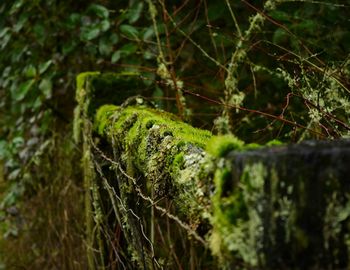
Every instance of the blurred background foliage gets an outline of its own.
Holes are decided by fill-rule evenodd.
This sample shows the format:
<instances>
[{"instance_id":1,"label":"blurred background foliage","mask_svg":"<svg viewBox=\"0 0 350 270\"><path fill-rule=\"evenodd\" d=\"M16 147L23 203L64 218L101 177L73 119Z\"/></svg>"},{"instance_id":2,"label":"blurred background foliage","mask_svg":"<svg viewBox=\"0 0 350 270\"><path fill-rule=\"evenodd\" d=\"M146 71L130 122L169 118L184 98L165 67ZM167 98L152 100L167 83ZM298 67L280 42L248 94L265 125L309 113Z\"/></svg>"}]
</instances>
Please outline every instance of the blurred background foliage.
<instances>
[{"instance_id":1,"label":"blurred background foliage","mask_svg":"<svg viewBox=\"0 0 350 270\"><path fill-rule=\"evenodd\" d=\"M206 0L186 1L117 1L99 0L77 1L37 0L33 1L19 0L15 1L3 0L0 4L0 237L0 268L21 267L32 269L85 269L84 221L82 215L82 190L79 149L71 139L76 74L90 70L137 73L145 88L151 89L151 95L147 97L161 108L176 113L194 125L216 132L221 122L226 122L230 131L245 141L263 143L273 139L293 143L305 139L331 139L349 136L350 41L349 22L350 3L341 0L325 1L292 0L266 1L210 1ZM231 71L237 87L227 96L227 79ZM233 70L228 69L231 58L239 49L241 54ZM239 97L234 104L231 97ZM254 29L249 33L252 24Z\"/></svg>"}]
</instances>

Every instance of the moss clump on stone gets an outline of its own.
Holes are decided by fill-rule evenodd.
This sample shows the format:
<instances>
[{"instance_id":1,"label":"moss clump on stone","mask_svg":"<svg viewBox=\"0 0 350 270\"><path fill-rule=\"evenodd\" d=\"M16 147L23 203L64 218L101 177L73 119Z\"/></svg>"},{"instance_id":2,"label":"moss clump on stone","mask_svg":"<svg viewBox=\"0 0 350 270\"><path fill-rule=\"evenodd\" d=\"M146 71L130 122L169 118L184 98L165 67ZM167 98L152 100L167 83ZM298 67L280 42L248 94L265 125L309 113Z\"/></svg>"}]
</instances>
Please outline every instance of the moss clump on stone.
<instances>
[{"instance_id":1,"label":"moss clump on stone","mask_svg":"<svg viewBox=\"0 0 350 270\"><path fill-rule=\"evenodd\" d=\"M206 147L206 151L215 157L223 157L229 153L230 151L237 150L242 150L244 146L244 142L238 139L238 138L231 135L224 135L222 136L213 136L211 140L208 143Z\"/></svg>"},{"instance_id":2,"label":"moss clump on stone","mask_svg":"<svg viewBox=\"0 0 350 270\"><path fill-rule=\"evenodd\" d=\"M105 129L107 124L108 124L108 119L110 116L118 107L114 105L105 105L98 109L98 110L96 114L95 128L95 130L99 133L97 134L103 135ZM98 123L98 127L97 125L96 123Z\"/></svg>"},{"instance_id":3,"label":"moss clump on stone","mask_svg":"<svg viewBox=\"0 0 350 270\"><path fill-rule=\"evenodd\" d=\"M276 139L272 140L266 143L266 146L270 146L268 147L273 146L279 146L284 145L282 144L284 143L279 140Z\"/></svg>"},{"instance_id":4,"label":"moss clump on stone","mask_svg":"<svg viewBox=\"0 0 350 270\"><path fill-rule=\"evenodd\" d=\"M166 112L142 106L131 106L122 109L120 113L118 111L118 107L111 105L104 105L98 109L96 116L96 122L98 125L98 131L100 135L108 129L107 133L117 133L123 130L128 121L132 121L130 130L128 132L126 140L131 142L138 137L142 137L148 133L150 129L159 129L159 132L162 137L170 136L174 138L177 144L181 145L181 142L190 143L199 147L204 148L209 140L212 136L210 132L208 131L196 129L189 125L184 123L175 116ZM132 119L135 114L135 120L133 123ZM113 123L113 126L108 125L108 123Z\"/></svg>"}]
</instances>

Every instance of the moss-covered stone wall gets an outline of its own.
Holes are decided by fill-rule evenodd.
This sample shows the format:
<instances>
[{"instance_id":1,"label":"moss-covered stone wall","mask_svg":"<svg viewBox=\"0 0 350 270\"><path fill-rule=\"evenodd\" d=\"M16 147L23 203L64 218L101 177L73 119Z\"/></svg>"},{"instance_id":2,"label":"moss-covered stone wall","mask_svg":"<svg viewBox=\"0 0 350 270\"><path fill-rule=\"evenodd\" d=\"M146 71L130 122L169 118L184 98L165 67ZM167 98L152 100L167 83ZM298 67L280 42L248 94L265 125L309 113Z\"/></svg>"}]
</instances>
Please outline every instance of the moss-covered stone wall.
<instances>
[{"instance_id":1,"label":"moss-covered stone wall","mask_svg":"<svg viewBox=\"0 0 350 270\"><path fill-rule=\"evenodd\" d=\"M196 129L180 121L176 116L157 109L140 97L128 97L118 93L140 93L143 89L138 87L137 76L130 74L112 74L86 73L78 77L76 124L77 140L83 134L83 165L85 174L87 230L87 242L90 247L90 268L121 266L131 269L338 269L349 267L349 253L350 205L349 201L350 145L349 141L331 142L313 142L287 146L272 142L267 146L245 143L232 136L214 136L208 131Z\"/></svg>"}]
</instances>

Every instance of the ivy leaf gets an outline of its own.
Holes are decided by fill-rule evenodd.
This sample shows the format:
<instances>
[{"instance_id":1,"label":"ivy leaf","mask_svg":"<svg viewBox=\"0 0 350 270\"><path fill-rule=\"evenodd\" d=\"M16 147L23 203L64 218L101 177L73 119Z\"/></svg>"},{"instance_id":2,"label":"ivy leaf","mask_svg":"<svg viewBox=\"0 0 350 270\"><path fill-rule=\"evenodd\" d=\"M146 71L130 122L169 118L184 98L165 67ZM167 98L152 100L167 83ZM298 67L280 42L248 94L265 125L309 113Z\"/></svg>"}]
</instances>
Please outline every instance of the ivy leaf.
<instances>
[{"instance_id":1,"label":"ivy leaf","mask_svg":"<svg viewBox=\"0 0 350 270\"><path fill-rule=\"evenodd\" d=\"M120 28L120 30L126 37L131 38L135 38L137 39L139 34L138 30L134 27L130 25L121 25Z\"/></svg>"},{"instance_id":2,"label":"ivy leaf","mask_svg":"<svg viewBox=\"0 0 350 270\"><path fill-rule=\"evenodd\" d=\"M5 34L4 37L3 36L1 43L0 41L1 46L1 50L2 50L6 47L9 42L11 38L11 34L9 33L7 34Z\"/></svg>"},{"instance_id":3,"label":"ivy leaf","mask_svg":"<svg viewBox=\"0 0 350 270\"><path fill-rule=\"evenodd\" d=\"M38 23L34 25L33 30L34 34L35 34L37 39L41 45L43 45L45 41L45 40L47 37L46 30L44 25L40 23Z\"/></svg>"},{"instance_id":4,"label":"ivy leaf","mask_svg":"<svg viewBox=\"0 0 350 270\"><path fill-rule=\"evenodd\" d=\"M24 0L17 0L12 6L10 10L9 14L12 15L18 11L22 6L24 4Z\"/></svg>"},{"instance_id":5,"label":"ivy leaf","mask_svg":"<svg viewBox=\"0 0 350 270\"><path fill-rule=\"evenodd\" d=\"M138 47L136 44L128 43L130 44L125 44L120 50L123 55L127 56L136 52Z\"/></svg>"},{"instance_id":6,"label":"ivy leaf","mask_svg":"<svg viewBox=\"0 0 350 270\"><path fill-rule=\"evenodd\" d=\"M92 27L94 28L85 28L82 30L80 38L85 41L89 41L94 39L99 36L100 32L100 29L96 27Z\"/></svg>"},{"instance_id":7,"label":"ivy leaf","mask_svg":"<svg viewBox=\"0 0 350 270\"><path fill-rule=\"evenodd\" d=\"M44 73L49 67L52 63L52 60L48 60L48 61L44 63L39 65L39 73L40 75Z\"/></svg>"},{"instance_id":8,"label":"ivy leaf","mask_svg":"<svg viewBox=\"0 0 350 270\"><path fill-rule=\"evenodd\" d=\"M146 50L143 54L144 59L149 60L155 57L154 53L150 52L152 51Z\"/></svg>"},{"instance_id":9,"label":"ivy leaf","mask_svg":"<svg viewBox=\"0 0 350 270\"><path fill-rule=\"evenodd\" d=\"M289 21L288 13L287 13L283 11L277 10L273 10L270 15L273 19L280 21L287 22Z\"/></svg>"},{"instance_id":10,"label":"ivy leaf","mask_svg":"<svg viewBox=\"0 0 350 270\"><path fill-rule=\"evenodd\" d=\"M0 140L0 159L4 159L7 155L7 142L4 140Z\"/></svg>"},{"instance_id":11,"label":"ivy leaf","mask_svg":"<svg viewBox=\"0 0 350 270\"><path fill-rule=\"evenodd\" d=\"M134 23L140 18L142 10L143 10L143 2L138 2L135 7L130 8L128 16L129 18L129 23Z\"/></svg>"},{"instance_id":12,"label":"ivy leaf","mask_svg":"<svg viewBox=\"0 0 350 270\"><path fill-rule=\"evenodd\" d=\"M118 62L121 56L121 52L119 50L115 52L114 52L111 58L111 62L114 63Z\"/></svg>"},{"instance_id":13,"label":"ivy leaf","mask_svg":"<svg viewBox=\"0 0 350 270\"><path fill-rule=\"evenodd\" d=\"M273 37L273 43L278 44L283 44L284 42L288 42L289 35L287 33L284 29L279 28L274 32Z\"/></svg>"},{"instance_id":14,"label":"ivy leaf","mask_svg":"<svg viewBox=\"0 0 350 270\"><path fill-rule=\"evenodd\" d=\"M23 72L24 76L27 78L31 78L36 76L36 69L33 65L29 64L31 65L26 66Z\"/></svg>"},{"instance_id":15,"label":"ivy leaf","mask_svg":"<svg viewBox=\"0 0 350 270\"><path fill-rule=\"evenodd\" d=\"M80 23L82 16L80 14L76 13L72 13L69 17L66 22L66 26L70 29L74 29L74 27Z\"/></svg>"},{"instance_id":16,"label":"ivy leaf","mask_svg":"<svg viewBox=\"0 0 350 270\"><path fill-rule=\"evenodd\" d=\"M104 32L110 29L110 24L109 20L104 20L100 23L100 27L103 32Z\"/></svg>"},{"instance_id":17,"label":"ivy leaf","mask_svg":"<svg viewBox=\"0 0 350 270\"><path fill-rule=\"evenodd\" d=\"M108 18L109 14L109 12L107 8L101 5L95 4L93 4L89 6L88 11L93 13L97 15L98 17L105 18L105 19Z\"/></svg>"},{"instance_id":18,"label":"ivy leaf","mask_svg":"<svg viewBox=\"0 0 350 270\"><path fill-rule=\"evenodd\" d=\"M77 40L76 42L73 38L72 40L68 41L67 42L63 44L62 48L62 52L65 56L67 55L75 49L77 45Z\"/></svg>"},{"instance_id":19,"label":"ivy leaf","mask_svg":"<svg viewBox=\"0 0 350 270\"><path fill-rule=\"evenodd\" d=\"M18 168L14 170L8 175L8 179L10 180L14 180L17 179L17 178L21 172L22 171Z\"/></svg>"},{"instance_id":20,"label":"ivy leaf","mask_svg":"<svg viewBox=\"0 0 350 270\"><path fill-rule=\"evenodd\" d=\"M9 33L10 28L8 27L4 27L0 32L0 38L4 37L7 33L8 31Z\"/></svg>"},{"instance_id":21,"label":"ivy leaf","mask_svg":"<svg viewBox=\"0 0 350 270\"><path fill-rule=\"evenodd\" d=\"M101 38L99 41L99 51L101 55L106 55L104 56L110 55L111 51L112 53L113 47L113 46L108 39L104 38Z\"/></svg>"},{"instance_id":22,"label":"ivy leaf","mask_svg":"<svg viewBox=\"0 0 350 270\"><path fill-rule=\"evenodd\" d=\"M146 31L144 32L143 36L143 40L146 41L150 39L154 34L154 30L153 25L152 27L148 27Z\"/></svg>"},{"instance_id":23,"label":"ivy leaf","mask_svg":"<svg viewBox=\"0 0 350 270\"><path fill-rule=\"evenodd\" d=\"M17 33L23 28L23 27L26 23L29 17L30 16L26 13L23 14L22 13L19 19L15 25L14 24L13 31Z\"/></svg>"},{"instance_id":24,"label":"ivy leaf","mask_svg":"<svg viewBox=\"0 0 350 270\"><path fill-rule=\"evenodd\" d=\"M37 111L42 105L42 101L40 97L37 97L33 103L31 104L31 108L35 111Z\"/></svg>"},{"instance_id":25,"label":"ivy leaf","mask_svg":"<svg viewBox=\"0 0 350 270\"><path fill-rule=\"evenodd\" d=\"M33 85L35 81L35 79L30 79L32 80L27 80L27 81L22 83L18 88L14 88L16 89L12 92L12 95L15 101L19 101L23 99L27 94Z\"/></svg>"},{"instance_id":26,"label":"ivy leaf","mask_svg":"<svg viewBox=\"0 0 350 270\"><path fill-rule=\"evenodd\" d=\"M14 147L18 148L23 146L25 142L24 138L21 136L17 136L13 138L12 142L14 146Z\"/></svg>"},{"instance_id":27,"label":"ivy leaf","mask_svg":"<svg viewBox=\"0 0 350 270\"><path fill-rule=\"evenodd\" d=\"M118 43L119 39L118 35L114 33L109 37L110 42L114 45L117 43Z\"/></svg>"},{"instance_id":28,"label":"ivy leaf","mask_svg":"<svg viewBox=\"0 0 350 270\"><path fill-rule=\"evenodd\" d=\"M52 81L50 79L46 78L42 79L39 85L39 89L41 90L45 97L47 99L51 98L52 94Z\"/></svg>"},{"instance_id":29,"label":"ivy leaf","mask_svg":"<svg viewBox=\"0 0 350 270\"><path fill-rule=\"evenodd\" d=\"M213 21L219 18L222 18L224 13L227 9L224 5L222 1L210 1L210 3L208 6L208 17L209 21Z\"/></svg>"}]
</instances>

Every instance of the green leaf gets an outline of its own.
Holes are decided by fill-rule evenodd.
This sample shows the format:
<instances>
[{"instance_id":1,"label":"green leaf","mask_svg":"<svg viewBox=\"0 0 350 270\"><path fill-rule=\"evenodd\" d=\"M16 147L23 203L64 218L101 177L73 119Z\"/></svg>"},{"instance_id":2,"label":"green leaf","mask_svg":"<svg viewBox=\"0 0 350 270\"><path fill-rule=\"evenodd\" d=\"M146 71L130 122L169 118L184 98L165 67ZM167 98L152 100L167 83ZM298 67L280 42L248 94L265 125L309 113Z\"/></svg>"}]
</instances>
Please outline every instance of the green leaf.
<instances>
[{"instance_id":1,"label":"green leaf","mask_svg":"<svg viewBox=\"0 0 350 270\"><path fill-rule=\"evenodd\" d=\"M31 108L35 111L42 106L42 101L40 97L37 97L33 103L32 104Z\"/></svg>"},{"instance_id":2,"label":"green leaf","mask_svg":"<svg viewBox=\"0 0 350 270\"><path fill-rule=\"evenodd\" d=\"M100 23L100 27L103 32L104 32L110 29L110 24L109 20L104 20Z\"/></svg>"},{"instance_id":3,"label":"green leaf","mask_svg":"<svg viewBox=\"0 0 350 270\"><path fill-rule=\"evenodd\" d=\"M143 54L144 59L149 60L153 58L155 58L155 54L148 50L146 50Z\"/></svg>"},{"instance_id":4,"label":"green leaf","mask_svg":"<svg viewBox=\"0 0 350 270\"><path fill-rule=\"evenodd\" d=\"M8 154L7 151L8 153L7 148L7 142L4 140L0 140L0 159L4 159L7 155Z\"/></svg>"},{"instance_id":5,"label":"green leaf","mask_svg":"<svg viewBox=\"0 0 350 270\"><path fill-rule=\"evenodd\" d=\"M273 10L270 15L273 19L280 21L287 22L289 21L289 16L286 12L278 10Z\"/></svg>"},{"instance_id":6,"label":"green leaf","mask_svg":"<svg viewBox=\"0 0 350 270\"><path fill-rule=\"evenodd\" d=\"M208 6L208 17L209 21L213 21L217 19L225 17L223 15L227 8L223 3L225 2L223 1L210 1L209 5Z\"/></svg>"},{"instance_id":7,"label":"green leaf","mask_svg":"<svg viewBox=\"0 0 350 270\"><path fill-rule=\"evenodd\" d=\"M10 180L14 180L17 179L17 178L21 172L21 171L19 168L14 170L8 175L8 179ZM11 197L11 201L13 200Z\"/></svg>"},{"instance_id":8,"label":"green leaf","mask_svg":"<svg viewBox=\"0 0 350 270\"><path fill-rule=\"evenodd\" d=\"M23 72L24 76L27 78L32 78L36 76L36 69L33 65L29 64L31 65L26 66Z\"/></svg>"},{"instance_id":9,"label":"green leaf","mask_svg":"<svg viewBox=\"0 0 350 270\"><path fill-rule=\"evenodd\" d=\"M0 32L0 38L4 37L7 33L8 31L9 33L10 29L9 27L4 27Z\"/></svg>"},{"instance_id":10,"label":"green leaf","mask_svg":"<svg viewBox=\"0 0 350 270\"><path fill-rule=\"evenodd\" d=\"M108 18L109 14L109 12L107 8L101 5L95 4L93 4L89 6L88 11L93 13L99 17L104 18Z\"/></svg>"},{"instance_id":11,"label":"green leaf","mask_svg":"<svg viewBox=\"0 0 350 270\"><path fill-rule=\"evenodd\" d=\"M25 142L23 137L21 136L16 136L18 137L14 137L12 141L13 145L17 148L23 146L24 142Z\"/></svg>"},{"instance_id":12,"label":"green leaf","mask_svg":"<svg viewBox=\"0 0 350 270\"><path fill-rule=\"evenodd\" d=\"M109 38L110 42L114 45L119 41L119 38L117 34L113 33L114 34L111 34Z\"/></svg>"},{"instance_id":13,"label":"green leaf","mask_svg":"<svg viewBox=\"0 0 350 270\"><path fill-rule=\"evenodd\" d=\"M16 24L14 25L13 30L14 32L18 33L23 27L26 23L29 17L30 16L26 13L22 13L20 17Z\"/></svg>"},{"instance_id":14,"label":"green leaf","mask_svg":"<svg viewBox=\"0 0 350 270\"><path fill-rule=\"evenodd\" d=\"M18 11L22 6L24 4L24 0L17 0L12 6L10 12L11 16L12 15Z\"/></svg>"},{"instance_id":15,"label":"green leaf","mask_svg":"<svg viewBox=\"0 0 350 270\"><path fill-rule=\"evenodd\" d=\"M73 39L71 40L70 40L64 43L62 47L62 52L64 55L65 56L67 55L75 49L77 45L77 41Z\"/></svg>"},{"instance_id":16,"label":"green leaf","mask_svg":"<svg viewBox=\"0 0 350 270\"><path fill-rule=\"evenodd\" d=\"M36 23L34 26L33 31L38 39L41 41L46 38L47 38L46 34L45 27L42 23Z\"/></svg>"},{"instance_id":17,"label":"green leaf","mask_svg":"<svg viewBox=\"0 0 350 270\"><path fill-rule=\"evenodd\" d=\"M134 27L130 25L121 25L120 28L120 30L126 37L131 38L135 38L137 39L139 34L138 30Z\"/></svg>"},{"instance_id":18,"label":"green leaf","mask_svg":"<svg viewBox=\"0 0 350 270\"><path fill-rule=\"evenodd\" d=\"M39 85L39 89L41 90L45 97L47 99L51 98L52 94L52 81L50 79L46 78L42 79Z\"/></svg>"},{"instance_id":19,"label":"green leaf","mask_svg":"<svg viewBox=\"0 0 350 270\"><path fill-rule=\"evenodd\" d=\"M136 44L128 43L129 44L125 44L120 50L123 55L127 56L136 52L138 47Z\"/></svg>"},{"instance_id":20,"label":"green leaf","mask_svg":"<svg viewBox=\"0 0 350 270\"><path fill-rule=\"evenodd\" d=\"M52 60L48 60L48 61L44 63L39 65L39 74L43 74L49 67L52 63Z\"/></svg>"},{"instance_id":21,"label":"green leaf","mask_svg":"<svg viewBox=\"0 0 350 270\"><path fill-rule=\"evenodd\" d=\"M284 42L288 42L288 36L289 38L288 33L283 29L279 28L274 32L273 37L273 43L278 44L283 44Z\"/></svg>"},{"instance_id":22,"label":"green leaf","mask_svg":"<svg viewBox=\"0 0 350 270\"><path fill-rule=\"evenodd\" d=\"M121 52L119 50L115 52L114 52L111 58L111 62L114 63L118 62L121 56Z\"/></svg>"},{"instance_id":23,"label":"green leaf","mask_svg":"<svg viewBox=\"0 0 350 270\"><path fill-rule=\"evenodd\" d=\"M130 7L128 15L129 19L129 23L135 23L140 17L141 13L143 9L143 2L139 2L131 8Z\"/></svg>"},{"instance_id":24,"label":"green leaf","mask_svg":"<svg viewBox=\"0 0 350 270\"><path fill-rule=\"evenodd\" d=\"M6 47L9 42L11 38L11 34L9 33L7 33L2 39L1 43L0 41L1 46L1 50L2 50Z\"/></svg>"},{"instance_id":25,"label":"green leaf","mask_svg":"<svg viewBox=\"0 0 350 270\"><path fill-rule=\"evenodd\" d=\"M104 55L106 56L111 54L109 53L111 53L113 49L113 45L109 42L109 40L105 38L101 38L99 41L99 50L100 54Z\"/></svg>"},{"instance_id":26,"label":"green leaf","mask_svg":"<svg viewBox=\"0 0 350 270\"><path fill-rule=\"evenodd\" d=\"M154 29L152 25L150 28L149 26L145 32L144 32L143 36L143 40L146 41L150 39L154 34Z\"/></svg>"},{"instance_id":27,"label":"green leaf","mask_svg":"<svg viewBox=\"0 0 350 270\"><path fill-rule=\"evenodd\" d=\"M12 97L15 99L13 100L19 101L23 99L27 94L33 85L35 81L34 78L23 83L17 88L12 92Z\"/></svg>"},{"instance_id":28,"label":"green leaf","mask_svg":"<svg viewBox=\"0 0 350 270\"><path fill-rule=\"evenodd\" d=\"M80 37L82 40L89 41L93 39L94 39L99 36L100 32L100 29L96 27L92 28L84 28L82 32Z\"/></svg>"},{"instance_id":29,"label":"green leaf","mask_svg":"<svg viewBox=\"0 0 350 270\"><path fill-rule=\"evenodd\" d=\"M71 28L71 29L73 28L80 23L82 16L80 14L76 13L72 13L69 17L67 21L66 22L67 27Z\"/></svg>"}]
</instances>

